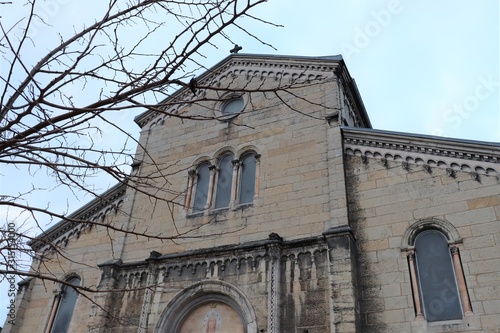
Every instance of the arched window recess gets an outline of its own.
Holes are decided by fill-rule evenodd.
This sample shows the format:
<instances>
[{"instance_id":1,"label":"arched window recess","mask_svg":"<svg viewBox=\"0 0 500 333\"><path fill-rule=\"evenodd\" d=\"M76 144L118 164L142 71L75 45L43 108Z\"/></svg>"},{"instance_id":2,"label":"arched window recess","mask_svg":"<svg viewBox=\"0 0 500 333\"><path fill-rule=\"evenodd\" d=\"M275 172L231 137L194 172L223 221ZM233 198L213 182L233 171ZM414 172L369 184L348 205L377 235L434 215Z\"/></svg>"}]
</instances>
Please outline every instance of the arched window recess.
<instances>
[{"instance_id":1,"label":"arched window recess","mask_svg":"<svg viewBox=\"0 0 500 333\"><path fill-rule=\"evenodd\" d=\"M54 298L51 312L45 332L46 333L67 333L68 331L78 296L77 290L70 285L78 286L81 284L81 280L79 276L75 275L71 275L65 279L66 284L62 286L60 291Z\"/></svg>"},{"instance_id":2,"label":"arched window recess","mask_svg":"<svg viewBox=\"0 0 500 333\"><path fill-rule=\"evenodd\" d=\"M188 171L188 181L184 208L192 214L196 214L209 211L211 209L219 210L226 209L234 209L252 204L257 196L258 198L260 171L260 154L255 153L252 149L241 154L239 159L235 159L233 153L229 151L222 152L217 159L215 166L206 160L200 162L196 168Z\"/></svg>"},{"instance_id":3,"label":"arched window recess","mask_svg":"<svg viewBox=\"0 0 500 333\"><path fill-rule=\"evenodd\" d=\"M446 221L437 219L427 219L416 222L406 230L402 240L402 250L406 252L416 315L417 320L426 320L430 322L444 321L461 319L465 316L473 315L460 256L459 245L462 241L457 231L452 224Z\"/></svg>"}]
</instances>

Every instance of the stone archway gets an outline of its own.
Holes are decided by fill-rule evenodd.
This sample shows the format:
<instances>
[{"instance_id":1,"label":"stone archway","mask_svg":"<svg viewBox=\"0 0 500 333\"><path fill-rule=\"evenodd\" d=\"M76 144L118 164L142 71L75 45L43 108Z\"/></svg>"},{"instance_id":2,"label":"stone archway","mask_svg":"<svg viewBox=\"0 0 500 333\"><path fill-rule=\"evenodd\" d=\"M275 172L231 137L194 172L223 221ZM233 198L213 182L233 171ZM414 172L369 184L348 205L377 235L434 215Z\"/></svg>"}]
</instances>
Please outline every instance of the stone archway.
<instances>
[{"instance_id":1,"label":"stone archway","mask_svg":"<svg viewBox=\"0 0 500 333\"><path fill-rule=\"evenodd\" d=\"M223 281L203 281L183 290L171 301L161 315L153 333L257 333L257 328L256 317L253 309L245 295L235 287Z\"/></svg>"}]
</instances>

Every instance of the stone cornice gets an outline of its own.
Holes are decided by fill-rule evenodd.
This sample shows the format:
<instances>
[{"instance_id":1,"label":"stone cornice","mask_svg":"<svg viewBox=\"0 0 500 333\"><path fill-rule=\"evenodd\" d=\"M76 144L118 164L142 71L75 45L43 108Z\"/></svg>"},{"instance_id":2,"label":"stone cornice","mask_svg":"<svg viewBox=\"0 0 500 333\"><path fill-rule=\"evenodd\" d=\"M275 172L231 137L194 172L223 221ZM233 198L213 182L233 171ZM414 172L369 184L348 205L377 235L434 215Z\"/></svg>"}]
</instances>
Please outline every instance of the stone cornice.
<instances>
[{"instance_id":1,"label":"stone cornice","mask_svg":"<svg viewBox=\"0 0 500 333\"><path fill-rule=\"evenodd\" d=\"M325 236L321 236L311 237L288 241L276 238L272 238L240 244L221 246L171 254L162 255L158 252L152 251L150 257L145 260L125 263L112 261L98 265L101 269L105 270L109 266L113 266L116 271L116 277L125 281L131 281L130 277L139 277L154 272L165 277L171 275L180 276L186 274L191 275L201 270L204 272L203 267L207 268L215 266L219 266L219 270L223 271L231 266L237 270L242 262L250 263L255 267L259 262L271 259L271 253L276 247L280 247L280 256L279 260L284 261L290 260L299 261L299 255L307 254L312 259L317 251L322 252L328 250L328 246ZM129 289L134 285L128 285Z\"/></svg>"},{"instance_id":2,"label":"stone cornice","mask_svg":"<svg viewBox=\"0 0 500 333\"><path fill-rule=\"evenodd\" d=\"M340 55L335 56L319 57L284 56L266 55L232 54L199 76L197 80L199 86L215 86L226 78L236 76L234 75L256 76L262 78L267 77L279 80L282 78L288 78L292 80L300 78L309 79L328 78L332 78L336 75L342 76L344 85L346 90L351 92L352 96L359 99L359 94L354 82L350 76ZM173 112L183 103L193 100L193 94L187 87L179 89L164 101L174 105L169 112ZM161 114L156 111L148 110L135 118L135 122L142 128ZM361 101L356 104L362 108L363 117L366 123L370 124Z\"/></svg>"},{"instance_id":3,"label":"stone cornice","mask_svg":"<svg viewBox=\"0 0 500 333\"><path fill-rule=\"evenodd\" d=\"M44 252L51 249L51 244L58 246L66 245L70 237L75 236L79 236L82 230L91 227L89 222L105 216L107 212L118 207L125 193L127 186L125 183L119 183L98 197L94 199L67 217L67 220L62 220L32 240L29 244L35 251L41 250Z\"/></svg>"},{"instance_id":4,"label":"stone cornice","mask_svg":"<svg viewBox=\"0 0 500 333\"><path fill-rule=\"evenodd\" d=\"M447 169L451 176L457 171L470 172L475 178L479 175L485 175L498 177L500 173L500 144L438 137L395 132L347 127L342 127L344 146L344 152L349 155L358 155L364 158L377 158L383 161L393 160L402 162L403 166L407 163L421 165L425 167L438 167Z\"/></svg>"}]
</instances>

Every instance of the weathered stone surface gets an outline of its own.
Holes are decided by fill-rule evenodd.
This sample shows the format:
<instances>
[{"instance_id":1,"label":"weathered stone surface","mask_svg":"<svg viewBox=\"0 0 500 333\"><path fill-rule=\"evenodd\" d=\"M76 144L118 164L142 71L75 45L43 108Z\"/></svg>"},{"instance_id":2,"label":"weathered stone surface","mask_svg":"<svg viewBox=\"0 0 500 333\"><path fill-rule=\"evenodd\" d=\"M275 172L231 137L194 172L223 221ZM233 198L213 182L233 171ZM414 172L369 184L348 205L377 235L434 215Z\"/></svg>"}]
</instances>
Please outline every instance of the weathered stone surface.
<instances>
[{"instance_id":1,"label":"weathered stone surface","mask_svg":"<svg viewBox=\"0 0 500 333\"><path fill-rule=\"evenodd\" d=\"M402 332L496 332L500 326L500 217L499 146L394 133L361 128L370 126L356 89L340 59L284 58L237 55L207 74L222 85L230 81L233 87L269 87L308 74L325 78L316 84L304 84L287 99L288 107L274 97L248 92L252 107L230 121L189 121L147 112L138 119L142 129L136 156L142 157L144 148L148 150L138 173L156 175L158 164L168 171L168 184L158 176L158 188L169 188L162 199L153 203L147 194L157 190L145 186L140 192L129 189L114 199L121 209L100 206L96 218L138 233L173 236L171 241L109 232L102 227L71 229L52 239L65 248L65 257L47 253L42 270L62 279L70 273L79 274L85 286L98 286L102 292L79 298L70 326L70 332L171 332L165 321L182 321L193 307L219 301L240 310L239 315L248 322L247 333ZM403 241L411 228L422 221L443 222L459 235L448 239L457 252L473 314L455 322L432 323L416 318L415 298L407 256L414 249ZM259 187L251 204L214 209L213 205L198 213L185 206L189 174L202 161L216 162L221 153L230 151L237 160L248 150L259 154ZM23 323L16 332L42 332L46 329L55 295L62 289L59 285L32 280L28 294L22 296ZM198 115L218 116L218 104L210 99L205 106L184 104L175 112ZM189 237L175 237L186 232ZM293 112L290 106L304 113Z\"/></svg>"}]
</instances>

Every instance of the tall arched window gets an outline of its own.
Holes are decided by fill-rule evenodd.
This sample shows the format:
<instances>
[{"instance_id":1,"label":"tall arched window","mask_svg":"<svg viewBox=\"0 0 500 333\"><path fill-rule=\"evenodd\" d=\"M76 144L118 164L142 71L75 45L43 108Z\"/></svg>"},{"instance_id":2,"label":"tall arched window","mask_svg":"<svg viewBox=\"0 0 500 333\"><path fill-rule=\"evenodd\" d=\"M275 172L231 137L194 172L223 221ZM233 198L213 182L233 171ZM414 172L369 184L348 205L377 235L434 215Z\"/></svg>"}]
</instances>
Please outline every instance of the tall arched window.
<instances>
[{"instance_id":1,"label":"tall arched window","mask_svg":"<svg viewBox=\"0 0 500 333\"><path fill-rule=\"evenodd\" d=\"M233 166L232 162L234 158L232 154L225 154L219 161L217 182L215 202L215 208L228 208L231 198L231 190L233 174Z\"/></svg>"},{"instance_id":2,"label":"tall arched window","mask_svg":"<svg viewBox=\"0 0 500 333\"><path fill-rule=\"evenodd\" d=\"M449 246L446 237L440 232L436 230L425 230L417 235L415 242L415 256L417 272L424 313L424 318L428 321L440 321L458 319L462 319L462 312L458 290Z\"/></svg>"},{"instance_id":3,"label":"tall arched window","mask_svg":"<svg viewBox=\"0 0 500 333\"><path fill-rule=\"evenodd\" d=\"M195 186L196 188L192 207L192 211L195 212L203 211L207 203L208 194L210 177L210 165L208 162L200 165L197 169L196 176L195 174L196 179Z\"/></svg>"},{"instance_id":4,"label":"tall arched window","mask_svg":"<svg viewBox=\"0 0 500 333\"><path fill-rule=\"evenodd\" d=\"M405 231L402 240L402 250L407 251L408 264L412 289L416 319L425 320L432 322L462 319L463 316L473 315L461 262L458 244L462 242L457 230L450 222L433 218L417 221Z\"/></svg>"},{"instance_id":5,"label":"tall arched window","mask_svg":"<svg viewBox=\"0 0 500 333\"><path fill-rule=\"evenodd\" d=\"M243 204L252 203L254 196L255 192L256 170L256 166L257 162L255 153L251 153L243 156L241 160L240 167L240 180L238 204Z\"/></svg>"},{"instance_id":6,"label":"tall arched window","mask_svg":"<svg viewBox=\"0 0 500 333\"><path fill-rule=\"evenodd\" d=\"M78 294L76 290L70 286L66 285L62 288L59 298L58 304L53 304L57 309L55 316L51 324L51 328L50 333L67 333L76 302ZM67 282L72 285L79 286L81 281L78 277L73 277L67 280Z\"/></svg>"}]
</instances>

